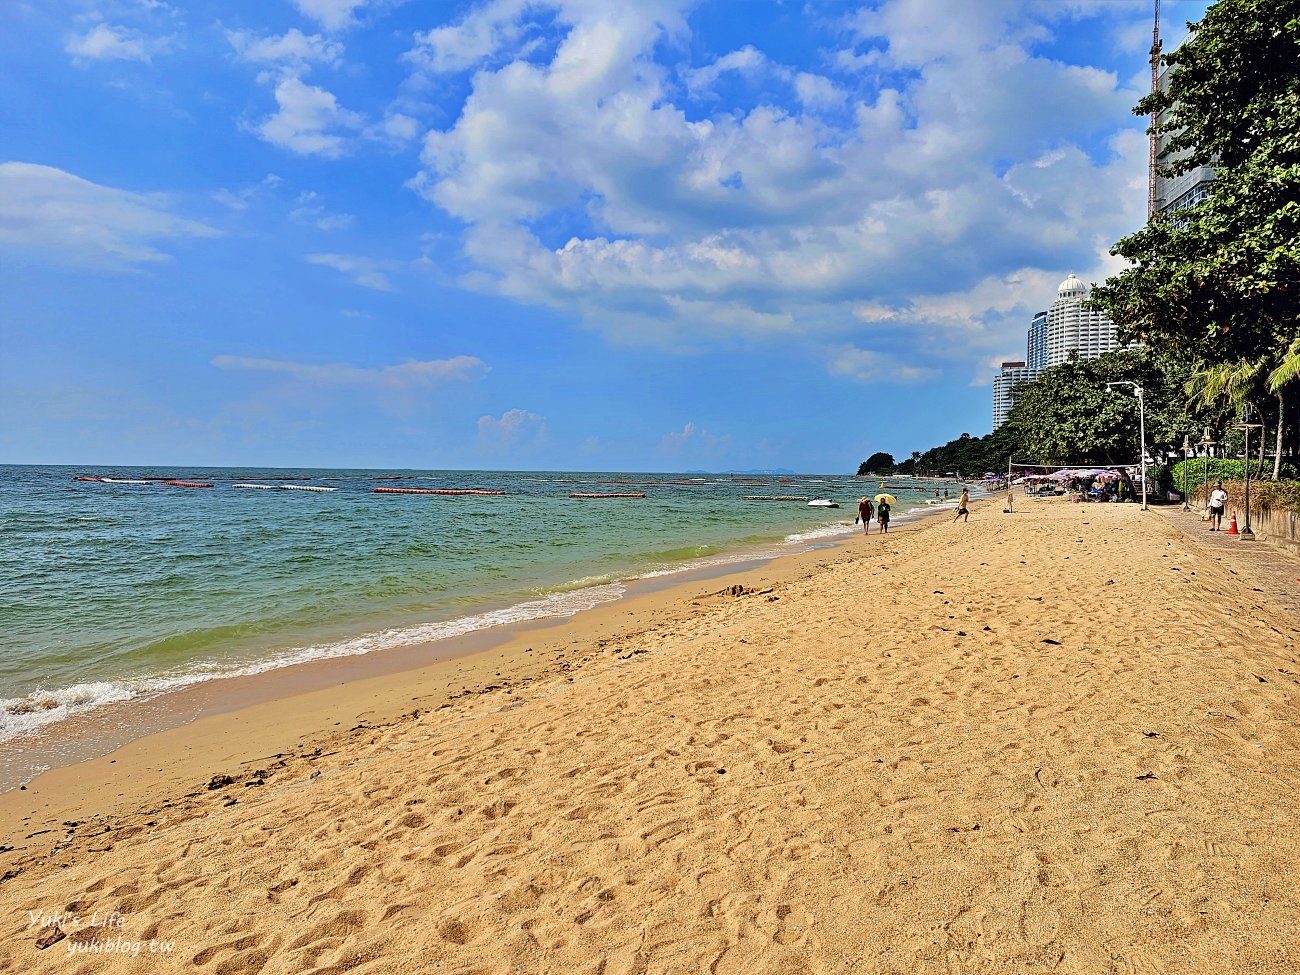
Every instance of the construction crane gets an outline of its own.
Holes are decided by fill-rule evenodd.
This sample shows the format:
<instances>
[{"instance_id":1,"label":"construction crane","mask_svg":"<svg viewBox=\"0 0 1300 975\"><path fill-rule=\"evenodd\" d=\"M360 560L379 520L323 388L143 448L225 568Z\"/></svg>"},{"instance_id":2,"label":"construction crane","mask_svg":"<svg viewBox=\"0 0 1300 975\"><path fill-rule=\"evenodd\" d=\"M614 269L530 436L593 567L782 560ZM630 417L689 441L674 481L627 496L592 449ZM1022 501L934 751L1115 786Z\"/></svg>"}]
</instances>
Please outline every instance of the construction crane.
<instances>
[{"instance_id":1,"label":"construction crane","mask_svg":"<svg viewBox=\"0 0 1300 975\"><path fill-rule=\"evenodd\" d=\"M1151 115L1149 138L1148 183L1148 222L1154 219L1157 207L1157 165L1159 149L1159 110L1154 110ZM1159 85L1159 65L1162 46L1160 38L1160 0L1154 0L1153 42L1150 52L1151 76L1151 93L1157 92Z\"/></svg>"}]
</instances>

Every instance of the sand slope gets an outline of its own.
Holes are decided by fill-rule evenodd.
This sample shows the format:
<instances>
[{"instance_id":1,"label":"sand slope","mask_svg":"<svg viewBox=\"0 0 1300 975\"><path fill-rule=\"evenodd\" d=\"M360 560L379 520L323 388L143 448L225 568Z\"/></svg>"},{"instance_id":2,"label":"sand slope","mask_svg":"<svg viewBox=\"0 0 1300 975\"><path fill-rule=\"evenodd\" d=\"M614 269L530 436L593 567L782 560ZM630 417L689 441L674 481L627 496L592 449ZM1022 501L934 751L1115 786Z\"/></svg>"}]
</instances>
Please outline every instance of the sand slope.
<instances>
[{"instance_id":1,"label":"sand slope","mask_svg":"<svg viewBox=\"0 0 1300 975\"><path fill-rule=\"evenodd\" d=\"M337 754L284 765L259 788L226 787L199 799L201 816L164 828L116 831L0 884L0 971L644 973L1300 972L1295 865L1300 854L1300 671L1297 620L1160 517L1134 507L1039 503L1007 517L986 506L967 525L940 523L894 537L861 539L808 575L764 592L702 596L690 614L592 646L585 663L524 688L477 696L384 728L358 730ZM171 954L69 954L69 941L172 941ZM27 911L81 913L65 940L41 952ZM89 928L91 912L121 912L121 928Z\"/></svg>"}]
</instances>

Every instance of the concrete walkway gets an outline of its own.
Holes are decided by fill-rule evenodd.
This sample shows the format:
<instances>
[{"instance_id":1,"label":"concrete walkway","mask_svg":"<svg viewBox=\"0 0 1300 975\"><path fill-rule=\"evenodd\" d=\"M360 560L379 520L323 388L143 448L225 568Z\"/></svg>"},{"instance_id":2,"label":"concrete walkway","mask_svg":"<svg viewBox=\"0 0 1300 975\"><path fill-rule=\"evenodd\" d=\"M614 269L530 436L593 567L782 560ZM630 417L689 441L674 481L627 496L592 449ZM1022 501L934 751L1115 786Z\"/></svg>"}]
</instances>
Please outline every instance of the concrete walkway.
<instances>
[{"instance_id":1,"label":"concrete walkway","mask_svg":"<svg viewBox=\"0 0 1300 975\"><path fill-rule=\"evenodd\" d=\"M1179 506L1161 506L1150 509L1152 513L1165 519L1196 545L1221 562L1226 573L1249 578L1256 591L1300 621L1300 559L1286 550L1267 543L1226 534L1227 518L1222 532L1210 532L1207 523L1200 521L1200 510L1185 512Z\"/></svg>"}]
</instances>

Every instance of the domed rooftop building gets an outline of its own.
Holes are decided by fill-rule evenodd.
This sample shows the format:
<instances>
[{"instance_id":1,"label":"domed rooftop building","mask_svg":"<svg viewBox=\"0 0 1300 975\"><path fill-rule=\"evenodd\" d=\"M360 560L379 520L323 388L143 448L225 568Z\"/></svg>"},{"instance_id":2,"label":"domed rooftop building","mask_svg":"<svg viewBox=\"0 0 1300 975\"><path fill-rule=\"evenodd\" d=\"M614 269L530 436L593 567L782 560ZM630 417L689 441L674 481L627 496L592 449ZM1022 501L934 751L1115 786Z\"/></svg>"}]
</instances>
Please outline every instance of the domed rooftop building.
<instances>
[{"instance_id":1,"label":"domed rooftop building","mask_svg":"<svg viewBox=\"0 0 1300 975\"><path fill-rule=\"evenodd\" d=\"M1087 297L1091 289L1077 277L1074 272L1070 272L1066 279L1058 286L1058 298L1068 298Z\"/></svg>"},{"instance_id":2,"label":"domed rooftop building","mask_svg":"<svg viewBox=\"0 0 1300 975\"><path fill-rule=\"evenodd\" d=\"M1102 311L1084 309L1083 305L1090 293L1090 287L1072 272L1059 285L1057 297L1048 311L1046 334L1046 368L1067 362L1072 352L1077 352L1079 359L1092 359L1119 348L1114 325Z\"/></svg>"}]
</instances>

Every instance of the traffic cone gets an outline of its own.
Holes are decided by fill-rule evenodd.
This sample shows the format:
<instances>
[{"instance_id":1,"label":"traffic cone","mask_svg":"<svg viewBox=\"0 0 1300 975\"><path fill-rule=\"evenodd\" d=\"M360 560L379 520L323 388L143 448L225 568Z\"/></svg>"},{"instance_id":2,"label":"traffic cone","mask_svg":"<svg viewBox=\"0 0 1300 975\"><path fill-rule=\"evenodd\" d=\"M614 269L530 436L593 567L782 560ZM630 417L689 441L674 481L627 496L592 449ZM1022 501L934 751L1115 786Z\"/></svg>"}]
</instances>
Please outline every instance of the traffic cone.
<instances>
[{"instance_id":1,"label":"traffic cone","mask_svg":"<svg viewBox=\"0 0 1300 975\"><path fill-rule=\"evenodd\" d=\"M1239 535L1235 510L1234 510L1231 516L1230 525L1226 533L1228 535Z\"/></svg>"}]
</instances>

